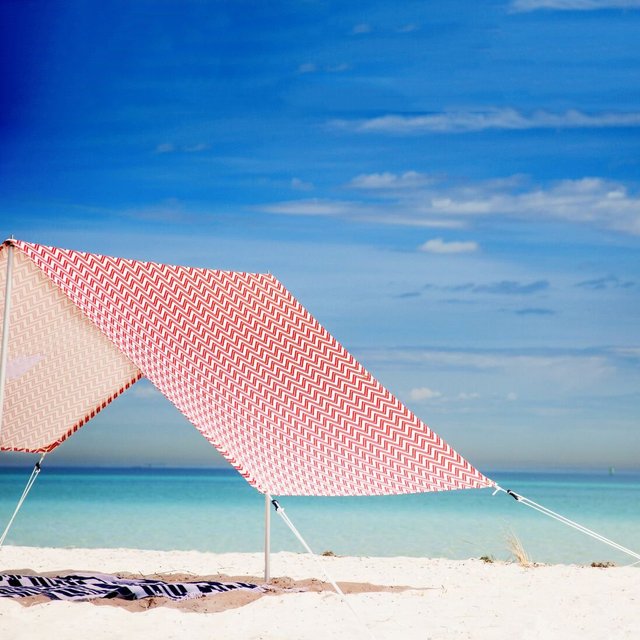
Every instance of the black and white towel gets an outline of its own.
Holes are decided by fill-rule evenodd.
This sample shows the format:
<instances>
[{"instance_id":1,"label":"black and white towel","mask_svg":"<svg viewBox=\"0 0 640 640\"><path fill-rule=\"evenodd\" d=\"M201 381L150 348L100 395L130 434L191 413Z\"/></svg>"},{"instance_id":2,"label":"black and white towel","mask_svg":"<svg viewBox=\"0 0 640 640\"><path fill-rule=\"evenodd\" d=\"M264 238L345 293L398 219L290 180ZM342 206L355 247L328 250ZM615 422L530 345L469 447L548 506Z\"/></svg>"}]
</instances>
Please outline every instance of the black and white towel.
<instances>
[{"instance_id":1,"label":"black and white towel","mask_svg":"<svg viewBox=\"0 0 640 640\"><path fill-rule=\"evenodd\" d=\"M58 600L89 600L97 598L119 598L130 600L159 596L177 600L196 598L236 590L250 590L261 592L262 588L255 584L240 582L230 582L226 583L211 581L183 582L167 582L159 580L119 578L111 575L97 574L82 574L57 577L49 577L26 575L0 574L0 597L23 597L41 595Z\"/></svg>"}]
</instances>

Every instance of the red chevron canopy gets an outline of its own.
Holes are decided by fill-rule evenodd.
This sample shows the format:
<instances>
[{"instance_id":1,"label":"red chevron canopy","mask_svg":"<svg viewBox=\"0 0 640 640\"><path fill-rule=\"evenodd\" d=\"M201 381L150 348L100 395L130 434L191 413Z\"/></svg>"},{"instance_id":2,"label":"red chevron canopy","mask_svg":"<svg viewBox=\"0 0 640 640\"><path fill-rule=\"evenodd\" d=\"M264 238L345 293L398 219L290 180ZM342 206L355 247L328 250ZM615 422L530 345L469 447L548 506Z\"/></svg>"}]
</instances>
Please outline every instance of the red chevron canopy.
<instances>
[{"instance_id":1,"label":"red chevron canopy","mask_svg":"<svg viewBox=\"0 0 640 640\"><path fill-rule=\"evenodd\" d=\"M493 485L370 375L300 304L273 276L173 266L101 256L10 240L0 250L0 283L6 280L8 246L14 246L7 377L0 445L4 451L50 452L143 375L147 377L256 489L275 495L381 495L485 487Z\"/></svg>"}]
</instances>

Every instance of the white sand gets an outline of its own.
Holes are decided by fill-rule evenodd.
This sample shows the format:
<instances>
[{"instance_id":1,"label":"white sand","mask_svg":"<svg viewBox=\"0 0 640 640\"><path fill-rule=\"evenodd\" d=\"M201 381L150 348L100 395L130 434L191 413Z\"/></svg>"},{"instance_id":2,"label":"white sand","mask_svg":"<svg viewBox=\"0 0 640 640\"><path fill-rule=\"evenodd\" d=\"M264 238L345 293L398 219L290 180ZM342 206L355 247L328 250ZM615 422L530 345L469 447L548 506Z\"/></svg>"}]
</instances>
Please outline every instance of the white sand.
<instances>
[{"instance_id":1,"label":"white sand","mask_svg":"<svg viewBox=\"0 0 640 640\"><path fill-rule=\"evenodd\" d=\"M398 592L379 589L365 593L358 587L347 597L377 640L448 639L607 639L640 638L640 569L619 567L603 569L561 565L524 568L514 564L407 558L348 558L325 558L329 572L339 581L412 587ZM230 638L241 640L287 640L364 639L370 637L356 622L351 611L335 594L325 591L301 593L286 592L233 601L217 606L168 605L164 599L155 599L149 609L113 601L100 605L85 602L37 601L0 598L0 639L27 640L43 637L102 640L135 639L197 639ZM150 575L173 573L198 575L261 576L263 557L259 554L222 554L128 550L58 549L7 547L0 550L0 572L51 572L86 571ZM289 576L297 580L320 576L312 558L287 552L272 555L272 573L276 576ZM212 601L228 594L202 599Z\"/></svg>"}]
</instances>

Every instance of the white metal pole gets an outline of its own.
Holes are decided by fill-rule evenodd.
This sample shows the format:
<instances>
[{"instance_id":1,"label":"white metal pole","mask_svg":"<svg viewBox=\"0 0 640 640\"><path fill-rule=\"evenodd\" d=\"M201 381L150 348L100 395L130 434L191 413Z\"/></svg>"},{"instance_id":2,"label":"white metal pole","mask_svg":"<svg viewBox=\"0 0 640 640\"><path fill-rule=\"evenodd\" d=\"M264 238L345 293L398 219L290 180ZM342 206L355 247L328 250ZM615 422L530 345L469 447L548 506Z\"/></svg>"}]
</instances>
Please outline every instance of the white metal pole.
<instances>
[{"instance_id":1,"label":"white metal pole","mask_svg":"<svg viewBox=\"0 0 640 640\"><path fill-rule=\"evenodd\" d=\"M5 286L4 307L2 329L2 340L0 348L0 443L3 421L3 414L7 365L8 357L11 298L13 281L13 253L14 247L11 245L7 245L7 257Z\"/></svg>"},{"instance_id":2,"label":"white metal pole","mask_svg":"<svg viewBox=\"0 0 640 640\"><path fill-rule=\"evenodd\" d=\"M271 509L271 495L267 493L265 495L265 528L264 551L264 580L266 584L270 581L270 531Z\"/></svg>"}]
</instances>

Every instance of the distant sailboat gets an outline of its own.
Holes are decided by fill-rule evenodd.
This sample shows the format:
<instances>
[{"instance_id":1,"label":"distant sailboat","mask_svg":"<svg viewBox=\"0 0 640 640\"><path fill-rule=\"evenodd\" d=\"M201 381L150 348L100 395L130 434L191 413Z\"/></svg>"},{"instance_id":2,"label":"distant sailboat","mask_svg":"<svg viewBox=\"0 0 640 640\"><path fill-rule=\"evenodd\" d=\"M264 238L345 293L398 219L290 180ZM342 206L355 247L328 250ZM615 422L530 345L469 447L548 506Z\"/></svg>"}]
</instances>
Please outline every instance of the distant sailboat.
<instances>
[{"instance_id":1,"label":"distant sailboat","mask_svg":"<svg viewBox=\"0 0 640 640\"><path fill-rule=\"evenodd\" d=\"M609 468L609 476L611 476L615 475L615 467L611 466Z\"/></svg>"}]
</instances>

